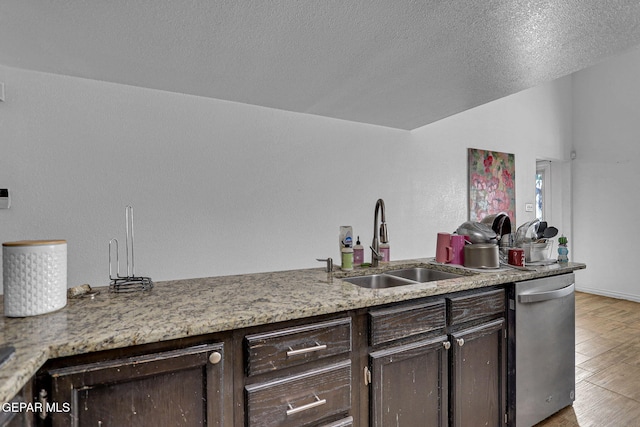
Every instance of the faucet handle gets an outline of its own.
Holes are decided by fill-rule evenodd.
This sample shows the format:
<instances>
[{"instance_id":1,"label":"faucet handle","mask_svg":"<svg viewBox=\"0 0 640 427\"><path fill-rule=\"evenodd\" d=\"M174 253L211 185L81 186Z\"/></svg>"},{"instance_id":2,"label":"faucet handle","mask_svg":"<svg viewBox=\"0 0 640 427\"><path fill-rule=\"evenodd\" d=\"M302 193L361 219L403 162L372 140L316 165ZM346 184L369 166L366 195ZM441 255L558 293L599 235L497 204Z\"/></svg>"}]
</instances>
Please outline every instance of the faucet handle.
<instances>
[{"instance_id":1,"label":"faucet handle","mask_svg":"<svg viewBox=\"0 0 640 427\"><path fill-rule=\"evenodd\" d=\"M326 262L326 266L325 271L328 272L332 272L333 270L333 261L331 257L324 259L316 259L317 261L322 262Z\"/></svg>"}]
</instances>

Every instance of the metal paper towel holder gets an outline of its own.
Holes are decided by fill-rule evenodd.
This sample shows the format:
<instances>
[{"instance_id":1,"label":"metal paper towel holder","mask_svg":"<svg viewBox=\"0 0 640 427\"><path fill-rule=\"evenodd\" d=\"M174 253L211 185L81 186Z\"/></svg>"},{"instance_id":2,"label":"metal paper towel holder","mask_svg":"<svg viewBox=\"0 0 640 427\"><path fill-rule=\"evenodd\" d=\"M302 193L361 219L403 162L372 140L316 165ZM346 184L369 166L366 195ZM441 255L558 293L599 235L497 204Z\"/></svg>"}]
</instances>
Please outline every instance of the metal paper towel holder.
<instances>
[{"instance_id":1,"label":"metal paper towel holder","mask_svg":"<svg viewBox=\"0 0 640 427\"><path fill-rule=\"evenodd\" d=\"M126 274L120 275L119 251L118 240L114 238L109 241L109 279L110 277L109 291L119 293L123 292L146 291L151 290L154 285L152 280L148 277L135 276L134 236L134 229L133 206L125 206L125 220L126 240L125 245L127 269L126 267ZM115 246L116 269L115 276L113 274L113 264L112 260L113 246Z\"/></svg>"}]
</instances>

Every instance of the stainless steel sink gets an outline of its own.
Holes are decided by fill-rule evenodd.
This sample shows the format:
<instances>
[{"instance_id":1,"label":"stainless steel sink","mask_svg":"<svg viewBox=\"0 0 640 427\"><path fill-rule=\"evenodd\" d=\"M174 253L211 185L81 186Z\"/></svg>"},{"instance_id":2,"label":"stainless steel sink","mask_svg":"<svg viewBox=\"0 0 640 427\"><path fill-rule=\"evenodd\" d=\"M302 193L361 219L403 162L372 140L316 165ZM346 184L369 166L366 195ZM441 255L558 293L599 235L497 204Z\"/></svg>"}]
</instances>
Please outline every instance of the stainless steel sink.
<instances>
[{"instance_id":1,"label":"stainless steel sink","mask_svg":"<svg viewBox=\"0 0 640 427\"><path fill-rule=\"evenodd\" d=\"M416 283L416 282L398 277L384 274L377 274L373 275L363 276L342 279L343 280L364 288L376 289L393 287L407 285Z\"/></svg>"},{"instance_id":2,"label":"stainless steel sink","mask_svg":"<svg viewBox=\"0 0 640 427\"><path fill-rule=\"evenodd\" d=\"M384 273L357 277L345 278L343 280L364 288L379 289L420 283L424 283L460 277L463 277L457 274L439 271L421 267L416 267L389 271Z\"/></svg>"},{"instance_id":3,"label":"stainless steel sink","mask_svg":"<svg viewBox=\"0 0 640 427\"><path fill-rule=\"evenodd\" d=\"M423 283L434 281L443 280L460 277L463 276L457 274L421 267L417 267L413 268L408 268L385 272L385 274L399 277L411 280L416 282Z\"/></svg>"}]
</instances>

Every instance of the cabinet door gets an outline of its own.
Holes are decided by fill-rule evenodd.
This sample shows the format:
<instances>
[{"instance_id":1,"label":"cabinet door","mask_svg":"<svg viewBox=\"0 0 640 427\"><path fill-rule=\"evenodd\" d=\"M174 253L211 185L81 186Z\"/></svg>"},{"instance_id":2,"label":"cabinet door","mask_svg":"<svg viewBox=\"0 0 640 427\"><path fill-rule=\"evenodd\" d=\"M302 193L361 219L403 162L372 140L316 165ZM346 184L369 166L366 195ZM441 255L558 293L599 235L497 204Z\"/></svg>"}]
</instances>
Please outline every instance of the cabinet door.
<instances>
[{"instance_id":1,"label":"cabinet door","mask_svg":"<svg viewBox=\"0 0 640 427\"><path fill-rule=\"evenodd\" d=\"M446 426L447 414L447 348L449 344L447 336L441 336L436 338L374 352L370 354L372 380L371 389L371 425L376 427L399 426L411 427L424 426Z\"/></svg>"},{"instance_id":2,"label":"cabinet door","mask_svg":"<svg viewBox=\"0 0 640 427\"><path fill-rule=\"evenodd\" d=\"M504 319L499 319L451 334L451 355L450 414L452 427L498 426L503 425L506 407L506 350L505 323Z\"/></svg>"},{"instance_id":3,"label":"cabinet door","mask_svg":"<svg viewBox=\"0 0 640 427\"><path fill-rule=\"evenodd\" d=\"M62 408L65 403L70 404L70 410L51 413L52 425L57 426L119 426L202 425L226 427L231 425L231 419L225 419L224 406L223 368L224 362L222 343L199 346L178 350L64 368L50 371L52 386L50 397L52 402L57 402Z\"/></svg>"}]
</instances>

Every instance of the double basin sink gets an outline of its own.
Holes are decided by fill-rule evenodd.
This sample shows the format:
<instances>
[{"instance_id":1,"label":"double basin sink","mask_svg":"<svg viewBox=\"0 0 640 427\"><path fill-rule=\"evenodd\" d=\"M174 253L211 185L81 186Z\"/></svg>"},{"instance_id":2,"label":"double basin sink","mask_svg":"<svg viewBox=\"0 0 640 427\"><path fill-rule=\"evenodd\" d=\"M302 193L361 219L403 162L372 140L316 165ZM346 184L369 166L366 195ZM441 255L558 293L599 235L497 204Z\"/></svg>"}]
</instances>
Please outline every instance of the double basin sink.
<instances>
[{"instance_id":1,"label":"double basin sink","mask_svg":"<svg viewBox=\"0 0 640 427\"><path fill-rule=\"evenodd\" d=\"M420 283L425 283L462 277L462 275L421 267L408 268L389 271L383 273L342 279L343 280L364 288L375 289L380 289Z\"/></svg>"}]
</instances>

